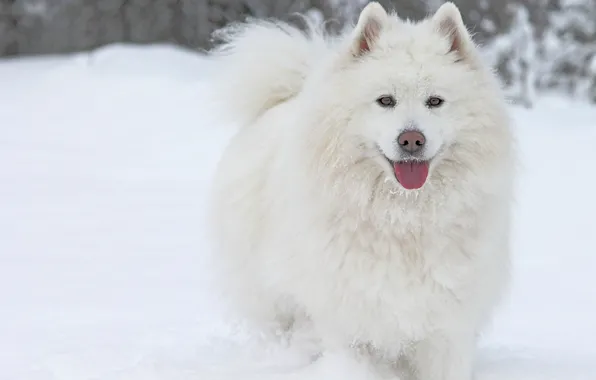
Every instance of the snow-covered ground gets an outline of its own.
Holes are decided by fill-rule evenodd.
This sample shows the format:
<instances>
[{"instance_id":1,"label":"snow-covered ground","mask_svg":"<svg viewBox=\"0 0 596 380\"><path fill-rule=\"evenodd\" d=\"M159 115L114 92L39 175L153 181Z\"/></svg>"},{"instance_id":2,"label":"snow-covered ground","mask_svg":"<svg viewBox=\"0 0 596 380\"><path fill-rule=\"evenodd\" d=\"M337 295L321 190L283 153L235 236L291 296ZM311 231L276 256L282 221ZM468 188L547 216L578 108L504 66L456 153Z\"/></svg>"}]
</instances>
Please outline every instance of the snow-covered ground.
<instances>
[{"instance_id":1,"label":"snow-covered ground","mask_svg":"<svg viewBox=\"0 0 596 380\"><path fill-rule=\"evenodd\" d=\"M209 112L207 82L209 75L202 57L167 47L140 48L115 46L97 52L66 57L0 62L0 380L165 380L264 379L341 380L365 378L364 369L343 358L325 358L307 367L308 358L297 348L261 342L238 325L227 322L215 297L217 290L210 286L209 251L203 218L208 187L214 166L234 128L217 122ZM542 100L533 111L514 109L523 161L516 212L515 237L515 281L509 301L501 309L479 347L477 369L479 380L595 380L596 376L596 230L593 220L596 213L596 108L554 98Z\"/></svg>"}]
</instances>

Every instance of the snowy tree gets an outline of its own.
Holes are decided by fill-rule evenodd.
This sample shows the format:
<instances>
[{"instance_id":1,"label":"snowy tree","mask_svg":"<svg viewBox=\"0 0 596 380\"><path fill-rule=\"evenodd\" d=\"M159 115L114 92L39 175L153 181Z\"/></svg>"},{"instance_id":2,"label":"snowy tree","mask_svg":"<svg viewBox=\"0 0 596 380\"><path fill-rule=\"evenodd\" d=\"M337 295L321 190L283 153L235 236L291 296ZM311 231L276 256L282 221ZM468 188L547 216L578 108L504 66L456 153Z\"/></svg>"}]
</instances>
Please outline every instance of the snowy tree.
<instances>
[{"instance_id":1,"label":"snowy tree","mask_svg":"<svg viewBox=\"0 0 596 380\"><path fill-rule=\"evenodd\" d=\"M533 103L536 84L537 58L536 33L533 25L530 20L529 11L525 6L518 4L510 4L513 14L511 23L506 31L498 34L489 41L485 43L483 52L489 63L498 68L511 100L530 108Z\"/></svg>"},{"instance_id":2,"label":"snowy tree","mask_svg":"<svg viewBox=\"0 0 596 380\"><path fill-rule=\"evenodd\" d=\"M17 30L17 20L12 10L12 4L5 1L0 3L0 53L7 55L14 55L18 53Z\"/></svg>"},{"instance_id":3,"label":"snowy tree","mask_svg":"<svg viewBox=\"0 0 596 380\"><path fill-rule=\"evenodd\" d=\"M555 4L553 12L549 13L549 23L552 27L546 32L541 42L541 57L542 62L539 83L539 89L557 89L574 96L587 97L596 102L596 84L594 80L594 58L596 54L596 0L558 0Z\"/></svg>"},{"instance_id":4,"label":"snowy tree","mask_svg":"<svg viewBox=\"0 0 596 380\"><path fill-rule=\"evenodd\" d=\"M156 42L171 42L193 48L204 48L209 46L211 33L216 29L232 21L243 20L248 16L259 17L275 17L290 21L299 21L291 16L297 12L317 11L326 19L332 18L334 9L331 5L331 0L100 0L0 0L0 55L11 55L57 53L88 50L113 42L151 43Z\"/></svg>"}]
</instances>

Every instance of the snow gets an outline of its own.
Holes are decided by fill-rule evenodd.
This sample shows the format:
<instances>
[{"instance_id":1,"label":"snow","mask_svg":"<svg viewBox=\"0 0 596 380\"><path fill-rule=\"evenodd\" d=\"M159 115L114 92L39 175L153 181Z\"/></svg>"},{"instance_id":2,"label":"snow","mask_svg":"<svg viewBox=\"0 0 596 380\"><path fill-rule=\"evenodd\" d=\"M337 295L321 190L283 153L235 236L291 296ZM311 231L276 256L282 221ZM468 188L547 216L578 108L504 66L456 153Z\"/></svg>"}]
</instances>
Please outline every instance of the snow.
<instances>
[{"instance_id":1,"label":"snow","mask_svg":"<svg viewBox=\"0 0 596 380\"><path fill-rule=\"evenodd\" d=\"M377 379L384 376L341 353L310 363L310 356L298 346L263 341L223 312L212 285L204 213L209 182L216 162L235 127L219 123L209 112L208 70L203 57L167 46L143 47L116 45L90 54L5 61L0 64L0 283L0 380L168 380ZM477 366L478 380L596 380L596 232L594 226L596 183L591 172L596 158L596 108L554 97L539 99L532 110L513 108L522 160L516 210L514 281L511 294L480 343Z\"/></svg>"}]
</instances>

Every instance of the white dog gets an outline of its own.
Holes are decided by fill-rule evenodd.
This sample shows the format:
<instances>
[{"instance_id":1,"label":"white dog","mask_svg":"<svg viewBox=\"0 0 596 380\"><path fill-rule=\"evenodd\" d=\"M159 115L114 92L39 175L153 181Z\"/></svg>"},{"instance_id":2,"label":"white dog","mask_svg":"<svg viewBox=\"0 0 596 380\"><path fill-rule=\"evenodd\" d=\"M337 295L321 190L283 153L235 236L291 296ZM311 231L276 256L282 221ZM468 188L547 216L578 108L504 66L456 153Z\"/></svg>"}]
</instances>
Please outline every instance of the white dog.
<instances>
[{"instance_id":1,"label":"white dog","mask_svg":"<svg viewBox=\"0 0 596 380\"><path fill-rule=\"evenodd\" d=\"M271 321L288 330L299 317L310 323L326 350L365 347L377 357L404 360L417 380L470 380L476 334L487 321L508 284L510 212L514 174L514 146L506 104L495 76L483 63L455 5L447 2L431 17L417 23L401 20L373 2L366 6L353 30L333 39L312 28L306 33L280 22L254 21L230 27L220 32L226 41L212 53L218 69L213 95L242 127L229 144L217 169L212 201L217 257L230 298L246 317L264 327Z\"/></svg>"}]
</instances>

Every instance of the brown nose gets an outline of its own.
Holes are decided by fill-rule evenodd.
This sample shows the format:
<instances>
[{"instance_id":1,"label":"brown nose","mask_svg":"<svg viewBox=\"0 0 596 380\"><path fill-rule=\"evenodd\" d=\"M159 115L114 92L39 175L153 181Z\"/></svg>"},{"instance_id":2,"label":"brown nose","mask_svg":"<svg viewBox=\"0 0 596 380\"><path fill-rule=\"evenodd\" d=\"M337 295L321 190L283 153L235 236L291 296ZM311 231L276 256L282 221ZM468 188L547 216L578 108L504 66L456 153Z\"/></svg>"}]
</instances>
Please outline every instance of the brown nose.
<instances>
[{"instance_id":1,"label":"brown nose","mask_svg":"<svg viewBox=\"0 0 596 380\"><path fill-rule=\"evenodd\" d=\"M399 145L401 149L408 153L414 153L418 152L423 149L426 141L424 136L421 132L415 131L406 131L399 135L397 140Z\"/></svg>"}]
</instances>

